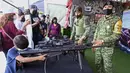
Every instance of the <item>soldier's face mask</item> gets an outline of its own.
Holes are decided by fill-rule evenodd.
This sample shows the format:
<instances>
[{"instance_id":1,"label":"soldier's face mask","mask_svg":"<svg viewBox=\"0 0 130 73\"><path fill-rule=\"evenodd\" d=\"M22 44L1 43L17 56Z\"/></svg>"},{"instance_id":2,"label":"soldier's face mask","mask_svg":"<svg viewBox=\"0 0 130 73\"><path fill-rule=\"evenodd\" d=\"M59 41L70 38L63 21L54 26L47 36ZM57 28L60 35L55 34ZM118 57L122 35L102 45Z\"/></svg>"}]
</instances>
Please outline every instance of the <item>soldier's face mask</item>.
<instances>
[{"instance_id":1,"label":"soldier's face mask","mask_svg":"<svg viewBox=\"0 0 130 73\"><path fill-rule=\"evenodd\" d=\"M112 10L113 6L111 5L105 5L103 9L103 11L105 15L108 15L112 14Z\"/></svg>"},{"instance_id":2,"label":"soldier's face mask","mask_svg":"<svg viewBox=\"0 0 130 73\"><path fill-rule=\"evenodd\" d=\"M103 11L105 15L109 15L112 14L112 9L107 9L103 10Z\"/></svg>"}]
</instances>

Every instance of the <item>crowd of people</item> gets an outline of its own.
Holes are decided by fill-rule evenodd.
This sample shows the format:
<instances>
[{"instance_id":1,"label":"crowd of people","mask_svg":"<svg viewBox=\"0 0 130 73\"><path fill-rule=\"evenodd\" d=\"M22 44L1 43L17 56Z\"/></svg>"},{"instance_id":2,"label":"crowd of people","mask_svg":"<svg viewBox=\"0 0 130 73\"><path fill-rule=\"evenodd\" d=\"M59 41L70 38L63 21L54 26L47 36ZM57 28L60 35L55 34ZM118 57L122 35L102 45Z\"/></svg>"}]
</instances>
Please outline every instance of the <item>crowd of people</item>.
<instances>
[{"instance_id":1,"label":"crowd of people","mask_svg":"<svg viewBox=\"0 0 130 73\"><path fill-rule=\"evenodd\" d=\"M20 34L26 35L28 33L25 31L31 30L31 29L27 29L27 26L31 24L32 27L32 39L34 43L34 45L37 45L38 41L43 40L41 39L46 37L44 36L48 36L49 38L61 36L61 27L59 23L58 24L57 19L55 16L52 20L52 23L51 21L47 21L46 23L46 18L50 17L48 16L50 15L43 15L39 16L37 7L34 5L33 4L29 10L30 12L30 21L27 14L26 16L26 11L25 13L20 10L16 13L7 13L2 16L0 20L1 31L2 31L4 41L3 39L3 51L5 55L7 55L7 51L11 48L13 47L13 40L12 42L13 38L17 35L21 35ZM32 48L31 46L30 48Z\"/></svg>"},{"instance_id":2,"label":"crowd of people","mask_svg":"<svg viewBox=\"0 0 130 73\"><path fill-rule=\"evenodd\" d=\"M1 39L4 39L0 42L2 42L1 49L4 53L7 60L7 66L5 72L6 73L16 73L16 63L18 62L22 62L22 63L26 62L30 62L38 60L44 60L45 56L44 58L45 55L43 55L36 57L32 57L26 58L19 55L18 50L24 49L27 48L33 48L28 45L33 42L34 43L33 47L34 46L38 44L38 41L40 41L47 36L50 38L54 37L58 37L61 36L61 27L59 23L58 24L57 19L55 16L50 22L49 15L41 15L40 17L38 11L37 6L33 5L32 5L30 9L27 9L27 11L23 12L20 10L19 9L17 13L9 13L3 14L0 18L0 31L2 35ZM31 29L27 27L31 27L33 29ZM31 31L32 32L27 32L27 31ZM11 63L8 62L12 61L11 62ZM30 35L32 36L27 36ZM30 34L31 33L33 34Z\"/></svg>"},{"instance_id":3,"label":"crowd of people","mask_svg":"<svg viewBox=\"0 0 130 73\"><path fill-rule=\"evenodd\" d=\"M34 43L34 48L38 43L38 42L47 36L50 38L63 36L62 35L61 32L61 27L56 16L50 22L49 15L43 15L39 16L37 7L34 5L33 4L29 10L30 17L30 21L28 18L27 20L27 16L24 12L20 11L17 13L16 14L12 13L4 14L0 19L0 31L2 32L3 38L3 47L2 51L3 51L7 59L7 66L5 72L6 73L16 73L17 67L16 63L18 62L22 63L35 61L38 60L45 60L45 58L46 54L40 56L34 57L22 57L20 54L19 56L18 50L22 50L23 49L28 48L29 42L28 38L26 35L26 31L31 29L29 29L25 28L29 25L33 26L32 27L32 39ZM96 48L92 48L92 51L95 52L95 62L98 73L113 73L112 66L112 57L114 50L114 43L119 37L121 33L122 23L120 17L113 15L112 11L113 7L113 6L112 2L108 2L104 5L103 9L105 16L100 19L97 24L97 27L95 32L93 42L92 40L93 46L96 46L107 45L107 47ZM75 42L79 45L85 43L88 38L90 30L90 25L89 21L85 21L86 17L83 15L82 8L78 6L75 10L75 18L71 34L70 39L71 40L75 40Z\"/></svg>"}]
</instances>

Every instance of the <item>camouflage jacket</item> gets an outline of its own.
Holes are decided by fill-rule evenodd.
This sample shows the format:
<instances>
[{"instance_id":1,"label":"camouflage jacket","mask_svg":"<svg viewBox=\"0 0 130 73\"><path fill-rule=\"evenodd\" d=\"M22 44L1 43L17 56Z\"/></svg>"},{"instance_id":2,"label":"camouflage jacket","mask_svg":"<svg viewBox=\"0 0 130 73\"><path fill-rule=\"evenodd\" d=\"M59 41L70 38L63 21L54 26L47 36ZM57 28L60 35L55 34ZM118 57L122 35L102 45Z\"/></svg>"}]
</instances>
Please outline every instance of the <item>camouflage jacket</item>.
<instances>
[{"instance_id":1,"label":"camouflage jacket","mask_svg":"<svg viewBox=\"0 0 130 73\"><path fill-rule=\"evenodd\" d=\"M71 39L72 38L78 39L82 37L87 37L89 35L90 27L89 20L88 22L87 17L83 16L82 17L77 19L78 18L75 18L72 31L71 35Z\"/></svg>"},{"instance_id":2,"label":"camouflage jacket","mask_svg":"<svg viewBox=\"0 0 130 73\"><path fill-rule=\"evenodd\" d=\"M115 41L119 38L120 34L121 34L122 22L120 18L121 17L110 15L112 16L107 17L105 16L99 19L98 24L97 22L97 26L94 36L94 40L103 40L104 42L104 44L111 45L109 44L113 45L112 44L114 45Z\"/></svg>"}]
</instances>

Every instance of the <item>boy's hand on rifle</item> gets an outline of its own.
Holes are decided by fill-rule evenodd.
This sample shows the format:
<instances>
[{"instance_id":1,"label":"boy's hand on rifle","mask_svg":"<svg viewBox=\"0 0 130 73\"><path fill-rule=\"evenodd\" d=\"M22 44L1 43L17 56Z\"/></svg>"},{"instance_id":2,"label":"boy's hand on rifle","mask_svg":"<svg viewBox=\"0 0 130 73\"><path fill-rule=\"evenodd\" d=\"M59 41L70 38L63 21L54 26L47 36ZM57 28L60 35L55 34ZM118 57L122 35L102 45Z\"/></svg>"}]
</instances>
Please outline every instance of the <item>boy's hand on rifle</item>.
<instances>
[{"instance_id":1,"label":"boy's hand on rifle","mask_svg":"<svg viewBox=\"0 0 130 73\"><path fill-rule=\"evenodd\" d=\"M42 55L38 56L38 60L43 61L46 59L47 54Z\"/></svg>"}]
</instances>

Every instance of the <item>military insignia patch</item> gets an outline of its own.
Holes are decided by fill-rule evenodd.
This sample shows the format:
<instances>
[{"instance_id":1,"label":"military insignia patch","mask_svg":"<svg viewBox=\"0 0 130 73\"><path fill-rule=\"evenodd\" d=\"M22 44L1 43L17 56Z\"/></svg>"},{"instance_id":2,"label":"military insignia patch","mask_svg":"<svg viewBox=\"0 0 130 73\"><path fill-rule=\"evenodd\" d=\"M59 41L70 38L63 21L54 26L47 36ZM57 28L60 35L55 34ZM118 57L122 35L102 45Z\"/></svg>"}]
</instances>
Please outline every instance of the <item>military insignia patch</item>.
<instances>
[{"instance_id":1,"label":"military insignia patch","mask_svg":"<svg viewBox=\"0 0 130 73\"><path fill-rule=\"evenodd\" d=\"M122 29L122 21L120 20L118 20L114 27L114 31L112 32L120 34Z\"/></svg>"}]
</instances>

